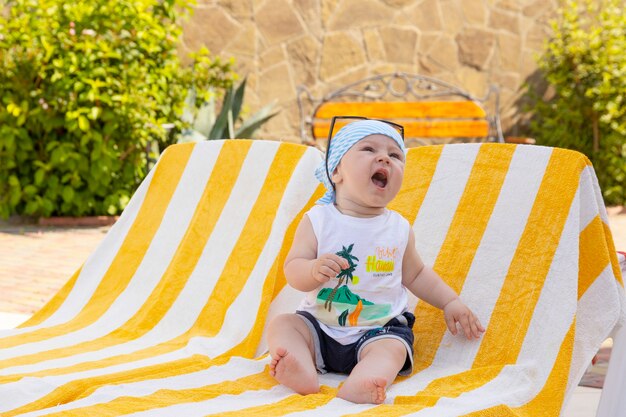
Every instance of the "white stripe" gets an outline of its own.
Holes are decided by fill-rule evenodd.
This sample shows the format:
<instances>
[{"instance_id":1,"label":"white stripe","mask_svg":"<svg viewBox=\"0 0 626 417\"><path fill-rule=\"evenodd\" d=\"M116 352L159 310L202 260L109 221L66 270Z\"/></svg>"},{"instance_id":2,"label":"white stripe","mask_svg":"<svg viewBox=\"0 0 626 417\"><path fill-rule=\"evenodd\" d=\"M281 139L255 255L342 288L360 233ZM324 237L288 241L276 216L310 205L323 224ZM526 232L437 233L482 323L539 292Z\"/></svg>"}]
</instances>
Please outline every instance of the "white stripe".
<instances>
[{"instance_id":1,"label":"white stripe","mask_svg":"<svg viewBox=\"0 0 626 417\"><path fill-rule=\"evenodd\" d=\"M608 223L608 216L604 207L603 200L598 201L594 199L584 198L579 202L581 209L580 220L580 231L584 230L595 217L599 215L607 225ZM589 190L584 194L588 197L591 196L595 196L593 189L593 176L595 176L592 167L588 166L581 172L579 189Z\"/></svg>"},{"instance_id":2,"label":"white stripe","mask_svg":"<svg viewBox=\"0 0 626 417\"><path fill-rule=\"evenodd\" d=\"M610 262L606 267L589 287L578 303L578 311L586 314L577 314L576 325L576 334L571 366L568 380L567 395L566 399L573 394L575 386L582 377L593 357L598 351L603 341L609 337L611 331L617 323L621 308L617 287L619 286L615 278ZM613 321L607 323L606 317L615 317Z\"/></svg>"},{"instance_id":3,"label":"white stripe","mask_svg":"<svg viewBox=\"0 0 626 417\"><path fill-rule=\"evenodd\" d=\"M589 196L593 194L595 197L595 202L598 207L598 211L602 219L605 224L609 224L608 214L605 206L603 197L601 189L600 189L596 173L592 166L587 166L581 175L588 176L591 184L592 189L587 193Z\"/></svg>"},{"instance_id":4,"label":"white stripe","mask_svg":"<svg viewBox=\"0 0 626 417\"><path fill-rule=\"evenodd\" d=\"M451 222L455 214L458 203L462 195L481 144L464 144L462 145L446 145L443 149L424 200L413 226L418 252L426 264L433 265L444 241Z\"/></svg>"}]
</instances>

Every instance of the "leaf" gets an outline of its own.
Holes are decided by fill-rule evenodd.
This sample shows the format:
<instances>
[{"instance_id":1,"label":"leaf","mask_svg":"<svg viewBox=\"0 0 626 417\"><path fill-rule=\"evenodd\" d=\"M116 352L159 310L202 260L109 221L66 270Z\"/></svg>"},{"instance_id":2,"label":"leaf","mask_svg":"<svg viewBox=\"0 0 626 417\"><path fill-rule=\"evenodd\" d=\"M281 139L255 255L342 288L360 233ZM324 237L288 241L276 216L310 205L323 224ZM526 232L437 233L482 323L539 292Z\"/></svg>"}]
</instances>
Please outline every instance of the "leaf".
<instances>
[{"instance_id":1,"label":"leaf","mask_svg":"<svg viewBox=\"0 0 626 417\"><path fill-rule=\"evenodd\" d=\"M231 139L235 137L234 132L234 126L233 113L232 111L228 111L227 126L227 138Z\"/></svg>"},{"instance_id":2,"label":"leaf","mask_svg":"<svg viewBox=\"0 0 626 417\"><path fill-rule=\"evenodd\" d=\"M36 185L40 185L43 183L45 176L45 170L41 169L38 169L35 173L34 180Z\"/></svg>"},{"instance_id":3,"label":"leaf","mask_svg":"<svg viewBox=\"0 0 626 417\"><path fill-rule=\"evenodd\" d=\"M265 106L257 112L252 116L244 121L235 134L235 138L252 138L255 131L269 120L278 114L278 112L271 113L272 109L273 111L274 104L270 104Z\"/></svg>"},{"instance_id":4,"label":"leaf","mask_svg":"<svg viewBox=\"0 0 626 417\"><path fill-rule=\"evenodd\" d=\"M101 112L101 109L98 107L92 107L90 113L90 117L92 120L96 120L99 116Z\"/></svg>"},{"instance_id":5,"label":"leaf","mask_svg":"<svg viewBox=\"0 0 626 417\"><path fill-rule=\"evenodd\" d=\"M23 188L23 192L25 195L30 197L36 195L38 191L38 188L31 184L29 184Z\"/></svg>"},{"instance_id":6,"label":"leaf","mask_svg":"<svg viewBox=\"0 0 626 417\"><path fill-rule=\"evenodd\" d=\"M78 123L79 129L85 132L89 130L90 124L88 120L85 116L81 115L78 118Z\"/></svg>"},{"instance_id":7,"label":"leaf","mask_svg":"<svg viewBox=\"0 0 626 417\"><path fill-rule=\"evenodd\" d=\"M73 188L69 186L65 186L63 189L62 193L62 197L65 202L68 203L72 202L74 198L75 193Z\"/></svg>"},{"instance_id":8,"label":"leaf","mask_svg":"<svg viewBox=\"0 0 626 417\"><path fill-rule=\"evenodd\" d=\"M341 326L345 326L347 317L348 317L349 311L349 309L345 309L338 318L338 324Z\"/></svg>"},{"instance_id":9,"label":"leaf","mask_svg":"<svg viewBox=\"0 0 626 417\"><path fill-rule=\"evenodd\" d=\"M39 203L38 205L37 201L32 200L27 203L25 208L24 210L25 214L30 215L35 215L37 212L39 208Z\"/></svg>"},{"instance_id":10,"label":"leaf","mask_svg":"<svg viewBox=\"0 0 626 417\"><path fill-rule=\"evenodd\" d=\"M233 121L238 120L239 116L243 103L247 78L246 76L237 88L234 95L232 106L232 117Z\"/></svg>"},{"instance_id":11,"label":"leaf","mask_svg":"<svg viewBox=\"0 0 626 417\"><path fill-rule=\"evenodd\" d=\"M233 101L233 90L231 86L227 91L223 101L222 107L214 125L211 131L208 136L208 140L219 139L224 139L224 132L227 126L228 120L228 114L231 110Z\"/></svg>"}]
</instances>

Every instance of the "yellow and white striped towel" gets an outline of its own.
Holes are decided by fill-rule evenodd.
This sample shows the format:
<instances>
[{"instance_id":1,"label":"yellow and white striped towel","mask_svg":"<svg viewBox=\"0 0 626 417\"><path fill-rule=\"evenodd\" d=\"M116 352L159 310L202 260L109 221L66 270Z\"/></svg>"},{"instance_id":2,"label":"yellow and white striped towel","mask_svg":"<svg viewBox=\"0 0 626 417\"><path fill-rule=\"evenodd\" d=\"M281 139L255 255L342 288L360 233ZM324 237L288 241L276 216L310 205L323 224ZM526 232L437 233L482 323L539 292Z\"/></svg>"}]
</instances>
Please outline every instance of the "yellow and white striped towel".
<instances>
[{"instance_id":1,"label":"yellow and white striped towel","mask_svg":"<svg viewBox=\"0 0 626 417\"><path fill-rule=\"evenodd\" d=\"M299 145L259 141L215 141L169 147L136 193L126 210L94 253L49 304L18 329L0 333L0 415L4 417L52 415L111 416L299 415L538 416L558 416L602 340L625 319L624 288L595 175L587 159L579 153L551 148L497 144L469 144L416 148L409 151L403 188L391 206L413 223L419 252L465 300L488 330L478 342L447 333L441 311L417 301L415 373L392 384L386 405L356 405L334 398L342 375L323 375L321 393L302 397L281 386L268 375L264 329L269 317L294 309L302 295L286 285L281 266L301 216L324 193L312 174L322 155L317 150Z\"/></svg>"}]
</instances>

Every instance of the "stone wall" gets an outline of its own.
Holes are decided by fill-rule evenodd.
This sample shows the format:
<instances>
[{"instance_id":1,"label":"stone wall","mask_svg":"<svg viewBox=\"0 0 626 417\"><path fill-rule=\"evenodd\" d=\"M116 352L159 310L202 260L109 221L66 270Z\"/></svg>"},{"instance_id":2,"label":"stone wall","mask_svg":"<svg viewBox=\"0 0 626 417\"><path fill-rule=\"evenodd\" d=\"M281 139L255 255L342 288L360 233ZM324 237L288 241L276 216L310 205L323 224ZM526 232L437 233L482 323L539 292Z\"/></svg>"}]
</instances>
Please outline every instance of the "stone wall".
<instances>
[{"instance_id":1,"label":"stone wall","mask_svg":"<svg viewBox=\"0 0 626 417\"><path fill-rule=\"evenodd\" d=\"M276 99L282 111L264 128L259 137L295 141L299 140L299 119L296 101L296 87L303 83L318 97L348 83L371 75L396 71L403 71L432 76L457 85L482 98L491 84L499 85L504 129L515 135L521 114L515 103L519 97L519 88L536 69L536 59L550 33L549 22L558 6L556 0L199 0L195 12L184 28L182 52L194 51L204 44L213 54L235 58L237 73L249 76L245 103L251 111Z\"/></svg>"}]
</instances>

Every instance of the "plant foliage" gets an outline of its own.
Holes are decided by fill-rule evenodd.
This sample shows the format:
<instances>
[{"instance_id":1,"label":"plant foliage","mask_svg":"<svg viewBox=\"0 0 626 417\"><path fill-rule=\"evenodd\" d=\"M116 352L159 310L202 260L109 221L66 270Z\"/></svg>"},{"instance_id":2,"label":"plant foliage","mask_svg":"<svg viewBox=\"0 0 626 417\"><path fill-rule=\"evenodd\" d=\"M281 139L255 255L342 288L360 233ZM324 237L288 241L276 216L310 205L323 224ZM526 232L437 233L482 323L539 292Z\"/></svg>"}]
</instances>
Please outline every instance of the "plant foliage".
<instances>
[{"instance_id":1,"label":"plant foliage","mask_svg":"<svg viewBox=\"0 0 626 417\"><path fill-rule=\"evenodd\" d=\"M194 88L190 89L185 104L182 120L185 126L179 138L179 142L185 142L206 140L252 138L254 132L278 113L275 109L275 103L270 103L245 119L242 115L242 107L244 99L246 83L246 78L237 87L231 86L226 89L220 111L216 113L215 96L210 89L209 94L205 94L198 97Z\"/></svg>"},{"instance_id":2,"label":"plant foliage","mask_svg":"<svg viewBox=\"0 0 626 417\"><path fill-rule=\"evenodd\" d=\"M537 91L529 90L529 95L534 98L532 110L534 114L531 124L531 134L541 144L569 148L585 153L594 164L606 204L626 204L626 53L626 14L623 9L623 0L604 0L600 2L586 0L581 3L569 0L559 10L557 19L552 25L554 33L552 38L547 44L539 63L539 69L553 89L553 97L546 101L540 100Z\"/></svg>"},{"instance_id":3,"label":"plant foliage","mask_svg":"<svg viewBox=\"0 0 626 417\"><path fill-rule=\"evenodd\" d=\"M69 2L62 0L13 0L0 2L0 162L0 216L6 217L12 214L36 216L117 214L123 209L146 172L146 147L149 141L167 141L161 125L180 118L187 91L193 86L201 89L229 87L234 79L230 63L212 59L205 49L194 55L194 66L183 67L176 47L181 36L180 22L190 11L190 0L80 0Z\"/></svg>"}]
</instances>

